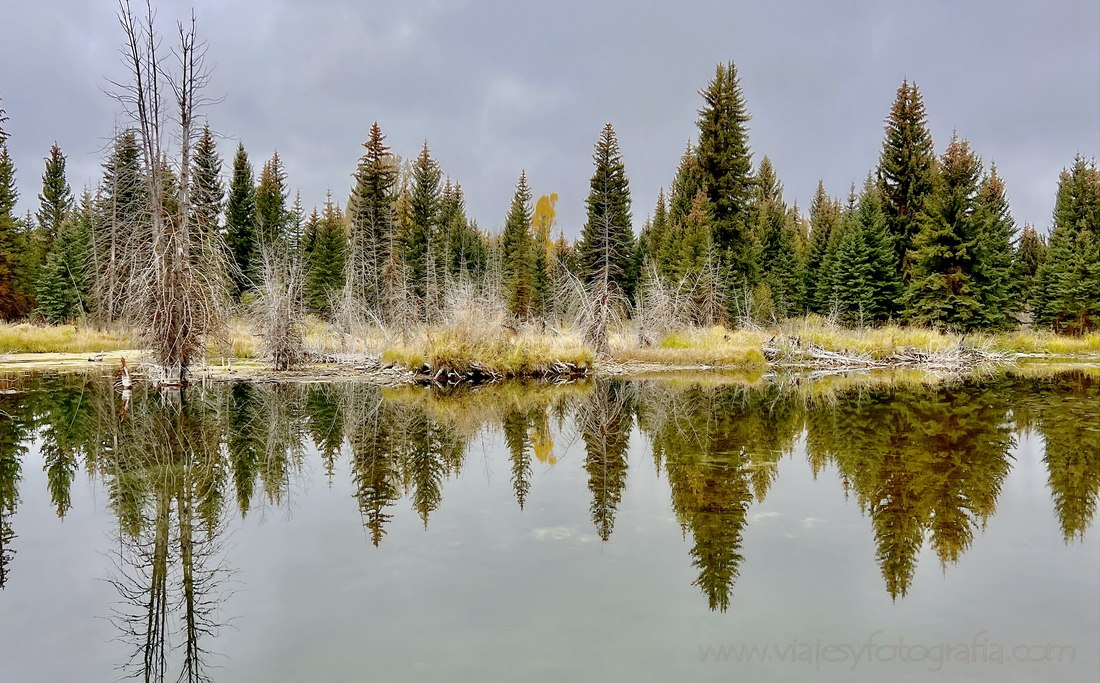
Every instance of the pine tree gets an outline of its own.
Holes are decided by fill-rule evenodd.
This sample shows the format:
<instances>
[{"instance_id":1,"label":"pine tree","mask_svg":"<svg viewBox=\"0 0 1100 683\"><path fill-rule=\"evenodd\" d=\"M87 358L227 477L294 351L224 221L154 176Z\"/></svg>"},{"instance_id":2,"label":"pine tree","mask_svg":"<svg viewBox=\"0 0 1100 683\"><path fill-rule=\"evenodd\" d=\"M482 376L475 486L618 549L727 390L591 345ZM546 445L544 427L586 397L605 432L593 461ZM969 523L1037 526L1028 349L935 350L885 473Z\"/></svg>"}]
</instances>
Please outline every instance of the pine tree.
<instances>
[{"instance_id":1,"label":"pine tree","mask_svg":"<svg viewBox=\"0 0 1100 683\"><path fill-rule=\"evenodd\" d=\"M479 278L485 271L487 260L487 252L484 239L475 225L470 222L466 215L464 194L460 185L445 186L441 219L443 227L447 269L450 278Z\"/></svg>"},{"instance_id":2,"label":"pine tree","mask_svg":"<svg viewBox=\"0 0 1100 683\"><path fill-rule=\"evenodd\" d=\"M587 200L587 219L583 227L577 248L580 276L583 282L590 283L605 277L612 282L628 297L632 297L637 275L633 270L634 238L631 222L629 184L617 139L611 123L604 126L596 143L593 157L595 170L590 182L590 190Z\"/></svg>"},{"instance_id":3,"label":"pine tree","mask_svg":"<svg viewBox=\"0 0 1100 683\"><path fill-rule=\"evenodd\" d=\"M61 227L73 205L72 193L66 178L66 157L54 142L45 161L45 167L42 177L42 190L39 196L40 207L36 215L40 243L44 249L48 249L57 237Z\"/></svg>"},{"instance_id":4,"label":"pine tree","mask_svg":"<svg viewBox=\"0 0 1100 683\"><path fill-rule=\"evenodd\" d=\"M4 124L7 119L0 105L0 319L9 320L26 314L30 305L29 297L24 284L26 279L25 262L27 247L17 218L14 213L18 193L15 182L15 170L7 146L8 135L4 129Z\"/></svg>"},{"instance_id":5,"label":"pine tree","mask_svg":"<svg viewBox=\"0 0 1100 683\"><path fill-rule=\"evenodd\" d=\"M255 191L256 223L257 242L252 257L254 263L258 263L261 248L287 247L290 216L287 206L288 193L286 172L277 151L264 165Z\"/></svg>"},{"instance_id":6,"label":"pine tree","mask_svg":"<svg viewBox=\"0 0 1100 683\"><path fill-rule=\"evenodd\" d=\"M911 281L904 297L907 317L914 322L938 327L966 331L978 328L982 321L981 307L974 281L978 233L973 214L981 168L980 160L971 150L968 142L955 136L942 157L933 192L921 214L920 231L914 240L911 258Z\"/></svg>"},{"instance_id":7,"label":"pine tree","mask_svg":"<svg viewBox=\"0 0 1100 683\"><path fill-rule=\"evenodd\" d=\"M204 235L205 240L211 240L218 234L220 217L225 196L225 189L221 179L222 161L218 154L214 137L207 123L194 147L192 160L191 211L191 226Z\"/></svg>"},{"instance_id":8,"label":"pine tree","mask_svg":"<svg viewBox=\"0 0 1100 683\"><path fill-rule=\"evenodd\" d=\"M82 195L80 205L71 209L59 229L57 237L48 253L39 273L37 288L38 309L47 322L54 324L69 322L88 310L89 275L88 271L91 248L92 201L90 195L86 192Z\"/></svg>"},{"instance_id":9,"label":"pine tree","mask_svg":"<svg viewBox=\"0 0 1100 683\"><path fill-rule=\"evenodd\" d=\"M398 175L397 161L385 144L385 138L378 123L373 122L368 139L363 145L366 151L359 160L354 176L354 184L348 203L349 236L345 282L346 293L353 300L369 307L378 307L385 300L384 291L397 286L396 280L404 278L398 273L403 258L398 237L395 206Z\"/></svg>"},{"instance_id":10,"label":"pine tree","mask_svg":"<svg viewBox=\"0 0 1100 683\"><path fill-rule=\"evenodd\" d=\"M1046 259L1047 246L1044 237L1040 235L1032 225L1025 225L1023 229L1013 257L1011 280L1011 293L1022 310L1034 315L1039 273L1042 265Z\"/></svg>"},{"instance_id":11,"label":"pine tree","mask_svg":"<svg viewBox=\"0 0 1100 683\"><path fill-rule=\"evenodd\" d=\"M668 202L663 188L660 188L652 219L647 220L640 234L638 247L643 264L653 263L660 268L662 264L658 263L658 258L665 242L669 239L670 227L668 208Z\"/></svg>"},{"instance_id":12,"label":"pine tree","mask_svg":"<svg viewBox=\"0 0 1100 683\"><path fill-rule=\"evenodd\" d=\"M1039 295L1036 302L1037 321L1062 332L1081 334L1100 326L1100 172L1095 163L1078 154L1072 167L1060 174L1053 224L1048 244L1047 258L1039 270Z\"/></svg>"},{"instance_id":13,"label":"pine tree","mask_svg":"<svg viewBox=\"0 0 1100 683\"><path fill-rule=\"evenodd\" d=\"M748 113L735 66L731 63L716 66L715 76L702 93L705 104L698 118L699 142L696 150L703 185L707 190L713 217L713 244L722 256L728 270L731 287L741 287L755 282L759 273L750 226L750 207L753 191L752 162L748 139Z\"/></svg>"},{"instance_id":14,"label":"pine tree","mask_svg":"<svg viewBox=\"0 0 1100 683\"><path fill-rule=\"evenodd\" d=\"M254 259L258 248L257 243L256 193L253 178L253 170L243 143L239 143L234 159L233 171L226 208L226 240L232 259L231 275L235 288L237 298L250 288L253 269L258 265Z\"/></svg>"},{"instance_id":15,"label":"pine tree","mask_svg":"<svg viewBox=\"0 0 1100 683\"><path fill-rule=\"evenodd\" d=\"M838 229L841 213L840 203L830 198L825 189L823 181L819 181L817 191L811 204L810 223L811 227L810 231L804 290L808 307L813 312L826 315L829 311L829 303L824 268L827 254L834 232Z\"/></svg>"},{"instance_id":16,"label":"pine tree","mask_svg":"<svg viewBox=\"0 0 1100 683\"><path fill-rule=\"evenodd\" d=\"M304 288L306 304L311 311L331 319L333 312L333 299L345 283L346 222L339 206L335 206L330 191L327 195L323 213L319 217L315 209L307 223L305 242L305 281Z\"/></svg>"},{"instance_id":17,"label":"pine tree","mask_svg":"<svg viewBox=\"0 0 1100 683\"><path fill-rule=\"evenodd\" d=\"M899 270L907 283L911 280L914 240L920 229L920 217L933 189L936 162L933 142L927 126L926 112L918 86L905 80L899 88L894 103L886 120L885 136L878 169L878 178L889 232L893 240Z\"/></svg>"},{"instance_id":18,"label":"pine tree","mask_svg":"<svg viewBox=\"0 0 1100 683\"><path fill-rule=\"evenodd\" d=\"M412 186L410 196L411 218L409 229L404 237L404 249L406 273L413 294L423 300L432 288L438 297L438 244L440 236L440 220L442 196L442 172L437 162L432 157L426 140L412 168ZM425 301L429 307L439 303Z\"/></svg>"},{"instance_id":19,"label":"pine tree","mask_svg":"<svg viewBox=\"0 0 1100 683\"><path fill-rule=\"evenodd\" d=\"M982 179L975 201L974 216L977 233L977 239L974 270L974 284L981 311L983 328L1003 330L1013 327L1016 323L1014 312L1019 309L1019 303L1012 291L1013 244L1016 231L1015 223L1010 214L1003 181L992 166L989 174Z\"/></svg>"},{"instance_id":20,"label":"pine tree","mask_svg":"<svg viewBox=\"0 0 1100 683\"><path fill-rule=\"evenodd\" d=\"M501 237L502 261L502 270L505 293L511 313L521 319L530 317L533 313L535 278L535 257L530 228L532 212L531 203L531 192L527 182L525 172L521 172L514 194Z\"/></svg>"},{"instance_id":21,"label":"pine tree","mask_svg":"<svg viewBox=\"0 0 1100 683\"><path fill-rule=\"evenodd\" d=\"M795 233L798 224L790 214L782 196L782 187L769 158L765 156L761 161L757 174L752 207L754 240L761 244L760 262L764 281L770 291L772 308L778 317L783 318L799 313L802 305L802 267L795 245Z\"/></svg>"},{"instance_id":22,"label":"pine tree","mask_svg":"<svg viewBox=\"0 0 1100 683\"><path fill-rule=\"evenodd\" d=\"M93 307L100 323L111 323L119 317L123 303L127 300L135 255L147 246L150 223L148 193L145 174L136 135L133 130L124 130L117 134L110 154L103 165L103 175L96 194L92 230Z\"/></svg>"},{"instance_id":23,"label":"pine tree","mask_svg":"<svg viewBox=\"0 0 1100 683\"><path fill-rule=\"evenodd\" d=\"M674 282L686 278L696 278L704 271L709 259L713 258L712 227L712 210L705 191L700 190L696 195L689 212L681 219L670 226L669 235L662 245L658 255L659 273Z\"/></svg>"},{"instance_id":24,"label":"pine tree","mask_svg":"<svg viewBox=\"0 0 1100 683\"><path fill-rule=\"evenodd\" d=\"M688 215L692 209L692 205L698 192L704 188L703 172L695 145L689 140L679 163L670 191L668 211L670 222L678 222Z\"/></svg>"}]
</instances>

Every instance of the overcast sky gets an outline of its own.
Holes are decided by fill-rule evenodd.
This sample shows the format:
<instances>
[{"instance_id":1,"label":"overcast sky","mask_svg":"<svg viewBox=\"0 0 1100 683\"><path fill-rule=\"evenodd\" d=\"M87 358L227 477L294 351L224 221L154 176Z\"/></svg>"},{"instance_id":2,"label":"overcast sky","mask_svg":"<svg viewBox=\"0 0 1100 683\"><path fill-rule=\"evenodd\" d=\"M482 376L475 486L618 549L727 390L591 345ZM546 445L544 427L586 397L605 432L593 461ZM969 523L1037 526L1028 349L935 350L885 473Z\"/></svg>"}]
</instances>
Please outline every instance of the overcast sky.
<instances>
[{"instance_id":1,"label":"overcast sky","mask_svg":"<svg viewBox=\"0 0 1100 683\"><path fill-rule=\"evenodd\" d=\"M922 89L938 153L943 151L954 128L1005 178L1016 221L1048 226L1059 172L1079 152L1091 158L1100 154L1100 1L1086 0L744 2L682 0L676 3L473 0L368 2L361 0L210 0L194 3L200 36L206 38L215 72L207 94L225 99L206 111L228 165L237 141L243 141L256 168L277 149L307 207L322 203L327 188L342 202L371 122L377 119L396 153L412 157L426 138L445 173L463 183L470 216L494 231L502 224L519 170L526 169L535 195L559 192L559 223L572 236L583 221L593 142L607 120L618 130L634 199L635 231L652 209L659 187L668 185L687 141L694 136L699 95L718 62L735 61L752 118L750 140L756 160L770 155L785 186L785 196L806 209L820 177L837 197L877 163L885 117L902 78L914 79ZM6 4L0 35L0 97L8 114L9 146L17 168L21 212L37 205L43 158L55 140L67 155L70 182L76 192L97 182L104 147L121 114L103 90L125 73L118 53L122 37L111 0L17 0ZM166 36L189 11L191 3L161 0L158 19Z\"/></svg>"}]
</instances>

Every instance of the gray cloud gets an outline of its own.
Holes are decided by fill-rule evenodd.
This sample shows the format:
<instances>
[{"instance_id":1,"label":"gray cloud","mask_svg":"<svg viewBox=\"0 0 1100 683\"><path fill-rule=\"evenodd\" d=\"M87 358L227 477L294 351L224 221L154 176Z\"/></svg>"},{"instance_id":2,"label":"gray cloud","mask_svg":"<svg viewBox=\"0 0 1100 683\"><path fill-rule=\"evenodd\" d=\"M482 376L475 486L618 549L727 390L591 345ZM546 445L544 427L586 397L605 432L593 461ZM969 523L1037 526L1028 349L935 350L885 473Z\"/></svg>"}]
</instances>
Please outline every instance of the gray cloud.
<instances>
[{"instance_id":1,"label":"gray cloud","mask_svg":"<svg viewBox=\"0 0 1100 683\"><path fill-rule=\"evenodd\" d=\"M631 179L637 230L663 184L667 187L687 139L693 136L698 96L718 61L736 61L752 118L751 141L755 155L772 157L788 195L805 209L820 177L834 195L842 195L877 162L883 122L902 77L920 83L939 151L955 129L1004 175L1016 221L1048 225L1059 171L1079 152L1095 157L1100 149L1100 6L1093 0L1052 2L811 2L731 3L718 0L674 3L450 1L362 2L346 0L248 2L229 0L196 6L200 33L210 44L209 58L217 67L208 93L226 98L206 111L214 128L227 136L221 147L228 162L237 139L243 141L257 167L277 148L307 206L322 203L327 188L343 201L370 122L378 119L396 152L412 157L426 138L446 171L466 188L470 214L490 229L502 223L516 178L525 168L536 193L558 192L560 221L567 234L575 234L582 220L593 143L604 121L616 124ZM0 49L0 82L24 211L35 206L43 157L55 139L69 156L70 183L77 189L96 182L103 148L121 114L103 90L124 72L118 54L121 36L111 3L60 0L7 7ZM189 4L161 1L158 16L166 33L189 12Z\"/></svg>"}]
</instances>

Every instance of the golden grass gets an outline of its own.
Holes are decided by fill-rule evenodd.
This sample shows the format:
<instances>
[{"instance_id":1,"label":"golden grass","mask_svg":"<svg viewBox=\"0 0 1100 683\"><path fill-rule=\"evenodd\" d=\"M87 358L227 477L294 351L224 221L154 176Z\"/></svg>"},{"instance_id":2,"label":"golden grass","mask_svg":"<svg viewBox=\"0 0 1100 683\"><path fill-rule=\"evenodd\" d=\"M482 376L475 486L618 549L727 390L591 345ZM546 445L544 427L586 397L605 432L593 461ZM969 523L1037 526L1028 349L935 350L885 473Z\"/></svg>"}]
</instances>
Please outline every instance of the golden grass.
<instances>
[{"instance_id":1,"label":"golden grass","mask_svg":"<svg viewBox=\"0 0 1100 683\"><path fill-rule=\"evenodd\" d=\"M1022 353L1038 353L1060 355L1095 354L1100 352L1100 332L1094 332L1081 336L1061 336L1048 331L1016 331L991 336L989 340L990 347L1000 351Z\"/></svg>"},{"instance_id":2,"label":"golden grass","mask_svg":"<svg viewBox=\"0 0 1100 683\"><path fill-rule=\"evenodd\" d=\"M665 336L657 346L641 348L629 345L628 339L617 339L612 350L613 360L619 362L634 362L679 365L763 366L766 362L761 347L767 338L763 333L755 331L732 331L720 326L703 329L686 329L673 332Z\"/></svg>"},{"instance_id":3,"label":"golden grass","mask_svg":"<svg viewBox=\"0 0 1100 683\"><path fill-rule=\"evenodd\" d=\"M531 332L487 334L470 334L459 328L438 327L427 329L410 342L397 342L381 354L382 361L417 370L426 363L433 369L443 368L460 373L466 372L474 365L510 377L520 377L542 374L555 363L562 362L582 367L591 367L594 356L574 335L549 336Z\"/></svg>"},{"instance_id":4,"label":"golden grass","mask_svg":"<svg viewBox=\"0 0 1100 683\"><path fill-rule=\"evenodd\" d=\"M95 353L134 349L139 345L134 336L129 331L117 330L102 331L71 325L47 326L0 323L0 353Z\"/></svg>"}]
</instances>

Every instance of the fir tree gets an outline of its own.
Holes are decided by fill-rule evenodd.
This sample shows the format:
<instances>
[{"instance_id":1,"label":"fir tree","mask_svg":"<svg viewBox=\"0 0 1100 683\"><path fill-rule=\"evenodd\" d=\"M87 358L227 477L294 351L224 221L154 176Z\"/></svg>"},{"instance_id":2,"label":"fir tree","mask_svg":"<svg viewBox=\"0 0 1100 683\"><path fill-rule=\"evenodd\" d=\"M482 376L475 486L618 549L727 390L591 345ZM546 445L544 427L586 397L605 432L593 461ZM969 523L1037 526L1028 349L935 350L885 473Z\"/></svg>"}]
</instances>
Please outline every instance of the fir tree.
<instances>
[{"instance_id":1,"label":"fir tree","mask_svg":"<svg viewBox=\"0 0 1100 683\"><path fill-rule=\"evenodd\" d=\"M231 275L238 299L250 286L252 270L256 265L254 257L257 251L256 196L253 178L253 170L242 142L238 144L234 159L233 171L226 208L226 240L232 259Z\"/></svg>"},{"instance_id":2,"label":"fir tree","mask_svg":"<svg viewBox=\"0 0 1100 683\"><path fill-rule=\"evenodd\" d=\"M933 325L937 327L967 331L980 327L982 320L981 307L974 281L978 234L973 214L981 167L980 161L971 150L968 141L953 137L941 161L933 192L921 215L921 228L914 241L911 259L911 281L904 297L907 317L916 323Z\"/></svg>"},{"instance_id":3,"label":"fir tree","mask_svg":"<svg viewBox=\"0 0 1100 683\"><path fill-rule=\"evenodd\" d=\"M804 291L809 309L813 312L826 315L829 311L827 280L824 266L827 254L833 235L838 229L841 213L840 203L830 198L825 189L823 181L819 181L817 191L811 204L809 245L805 275Z\"/></svg>"},{"instance_id":4,"label":"fir tree","mask_svg":"<svg viewBox=\"0 0 1100 683\"><path fill-rule=\"evenodd\" d=\"M886 120L885 135L878 170L878 177L889 232L893 240L899 271L909 283L911 276L914 242L920 227L920 217L933 189L936 162L933 142L928 129L924 104L917 85L906 80L899 86L894 103Z\"/></svg>"},{"instance_id":5,"label":"fir tree","mask_svg":"<svg viewBox=\"0 0 1100 683\"><path fill-rule=\"evenodd\" d=\"M668 211L670 222L676 222L682 220L692 209L692 205L698 192L704 188L704 180L699 158L696 148L693 143L689 141L679 163L670 191Z\"/></svg>"},{"instance_id":6,"label":"fir tree","mask_svg":"<svg viewBox=\"0 0 1100 683\"><path fill-rule=\"evenodd\" d=\"M27 249L18 219L14 214L18 193L15 182L15 170L7 146L8 136L2 124L7 120L0 106L0 319L8 320L24 315L28 310L30 303L28 293L24 285L26 279L25 268L25 261Z\"/></svg>"},{"instance_id":7,"label":"fir tree","mask_svg":"<svg viewBox=\"0 0 1100 683\"><path fill-rule=\"evenodd\" d=\"M767 284L772 298L771 304L776 315L782 319L800 312L802 300L802 268L795 244L796 221L790 216L782 195L782 188L769 158L765 156L762 160L757 174L752 211L754 218L753 230L761 246L760 262L763 274L763 282Z\"/></svg>"},{"instance_id":8,"label":"fir tree","mask_svg":"<svg viewBox=\"0 0 1100 683\"><path fill-rule=\"evenodd\" d=\"M311 311L331 319L333 312L333 298L345 282L345 266L346 232L345 221L339 207L335 206L330 192L327 196L323 213L319 217L315 209L307 223L305 242L305 277L304 290L306 304Z\"/></svg>"},{"instance_id":9,"label":"fir tree","mask_svg":"<svg viewBox=\"0 0 1100 683\"><path fill-rule=\"evenodd\" d=\"M1081 334L1100 326L1100 172L1095 163L1078 154L1072 167L1060 174L1053 224L1048 244L1047 258L1039 270L1039 295L1037 299L1037 321L1058 331Z\"/></svg>"},{"instance_id":10,"label":"fir tree","mask_svg":"<svg viewBox=\"0 0 1100 683\"><path fill-rule=\"evenodd\" d=\"M412 187L410 195L411 219L408 232L404 235L404 252L407 278L414 294L423 300L432 288L434 296L438 296L438 267L437 258L442 195L442 172L437 162L432 157L426 140L412 168ZM435 302L426 302L430 306Z\"/></svg>"},{"instance_id":11,"label":"fir tree","mask_svg":"<svg viewBox=\"0 0 1100 683\"><path fill-rule=\"evenodd\" d=\"M640 252L642 264L653 263L659 266L658 257L664 244L669 239L670 225L668 210L668 202L663 188L660 188L653 216L644 225L640 235L638 248Z\"/></svg>"},{"instance_id":12,"label":"fir tree","mask_svg":"<svg viewBox=\"0 0 1100 683\"><path fill-rule=\"evenodd\" d=\"M1011 280L1012 285L1011 292L1021 308L1034 315L1035 301L1037 294L1038 278L1041 266L1045 262L1047 247L1044 237L1040 235L1032 225L1025 225L1014 253Z\"/></svg>"},{"instance_id":13,"label":"fir tree","mask_svg":"<svg viewBox=\"0 0 1100 683\"><path fill-rule=\"evenodd\" d=\"M1019 309L1019 303L1012 291L1013 242L1015 238L1016 228L1010 213L1003 182L993 166L988 174L983 178L975 199L974 214L977 236L974 270L974 286L981 309L982 327L989 329L1008 329L1016 324L1014 312Z\"/></svg>"},{"instance_id":14,"label":"fir tree","mask_svg":"<svg viewBox=\"0 0 1100 683\"><path fill-rule=\"evenodd\" d=\"M371 126L368 139L363 145L366 151L360 158L354 176L354 184L348 203L349 236L345 281L349 297L368 306L377 306L383 301L383 290L396 287L402 256L398 238L395 206L398 171L396 160L385 143L385 138L378 123L374 122Z\"/></svg>"},{"instance_id":15,"label":"fir tree","mask_svg":"<svg viewBox=\"0 0 1100 683\"><path fill-rule=\"evenodd\" d=\"M521 172L505 223L501 238L502 260L502 273L506 297L511 313L521 319L530 317L533 313L535 278L535 258L530 228L532 212L531 201L531 192L527 183L525 172Z\"/></svg>"},{"instance_id":16,"label":"fir tree","mask_svg":"<svg viewBox=\"0 0 1100 683\"><path fill-rule=\"evenodd\" d=\"M453 278L467 277L472 278L480 277L485 271L487 260L487 251L483 237L474 224L469 221L466 214L464 194L460 185L456 183L444 191L442 214L441 218L444 235L447 269L449 276Z\"/></svg>"},{"instance_id":17,"label":"fir tree","mask_svg":"<svg viewBox=\"0 0 1100 683\"><path fill-rule=\"evenodd\" d=\"M219 220L225 195L225 189L221 179L222 161L218 154L214 137L207 123L203 129L193 151L192 164L193 172L191 190L191 225L203 235L206 241L213 239L219 232Z\"/></svg>"},{"instance_id":18,"label":"fir tree","mask_svg":"<svg viewBox=\"0 0 1100 683\"><path fill-rule=\"evenodd\" d=\"M252 255L253 263L258 264L261 247L286 247L290 215L287 207L288 193L286 173L278 153L276 152L264 165L255 191L256 223L256 245Z\"/></svg>"},{"instance_id":19,"label":"fir tree","mask_svg":"<svg viewBox=\"0 0 1100 683\"><path fill-rule=\"evenodd\" d=\"M704 271L709 259L713 258L712 229L712 212L709 200L705 191L700 190L696 195L689 212L681 219L670 226L668 238L664 241L658 254L659 272L674 282L686 278L696 278Z\"/></svg>"},{"instance_id":20,"label":"fir tree","mask_svg":"<svg viewBox=\"0 0 1100 683\"><path fill-rule=\"evenodd\" d=\"M632 297L637 275L633 270L634 238L631 222L629 184L616 135L612 126L609 122L604 127L596 143L593 157L595 170L590 182L590 191L586 202L587 216L577 248L581 280L590 283L605 277L612 282L628 297Z\"/></svg>"},{"instance_id":21,"label":"fir tree","mask_svg":"<svg viewBox=\"0 0 1100 683\"><path fill-rule=\"evenodd\" d=\"M755 258L755 249L750 233L750 205L752 201L753 185L751 153L748 140L748 113L735 66L731 63L716 66L715 76L702 93L705 104L698 118L699 139L697 155L703 185L707 190L713 217L713 243L727 265L731 287L740 287L755 282L759 270Z\"/></svg>"},{"instance_id":22,"label":"fir tree","mask_svg":"<svg viewBox=\"0 0 1100 683\"><path fill-rule=\"evenodd\" d=\"M49 154L45 161L45 167L42 177L42 188L39 198L40 206L36 216L38 227L38 239L44 250L48 250L56 238L73 205L72 193L66 178L66 158L56 143L51 146Z\"/></svg>"},{"instance_id":23,"label":"fir tree","mask_svg":"<svg viewBox=\"0 0 1100 683\"><path fill-rule=\"evenodd\" d=\"M148 242L149 208L147 184L136 135L133 130L123 130L116 135L111 152L103 165L103 174L95 196L92 229L92 277L95 283L91 305L100 323L110 323L118 319L123 304L128 298L130 279L135 264L131 256Z\"/></svg>"},{"instance_id":24,"label":"fir tree","mask_svg":"<svg viewBox=\"0 0 1100 683\"><path fill-rule=\"evenodd\" d=\"M69 322L87 310L89 279L88 267L90 259L91 243L92 199L86 191L82 196L80 205L72 209L61 224L56 240L47 255L39 274L37 289L38 310L47 321L53 324Z\"/></svg>"}]
</instances>

